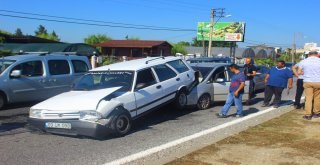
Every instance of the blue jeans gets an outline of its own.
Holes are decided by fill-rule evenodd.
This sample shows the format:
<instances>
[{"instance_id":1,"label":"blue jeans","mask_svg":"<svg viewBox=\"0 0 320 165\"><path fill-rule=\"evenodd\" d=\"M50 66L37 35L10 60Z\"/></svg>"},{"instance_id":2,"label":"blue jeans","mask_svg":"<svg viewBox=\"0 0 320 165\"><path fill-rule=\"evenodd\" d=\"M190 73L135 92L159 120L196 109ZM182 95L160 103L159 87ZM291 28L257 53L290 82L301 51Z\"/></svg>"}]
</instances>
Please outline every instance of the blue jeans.
<instances>
[{"instance_id":1,"label":"blue jeans","mask_svg":"<svg viewBox=\"0 0 320 165\"><path fill-rule=\"evenodd\" d=\"M242 102L242 98L243 94L239 94L238 98L237 96L236 98L233 93L229 93L227 97L226 103L225 104L221 111L221 114L227 115L228 111L234 102L237 109L237 115L242 115L243 107Z\"/></svg>"}]
</instances>

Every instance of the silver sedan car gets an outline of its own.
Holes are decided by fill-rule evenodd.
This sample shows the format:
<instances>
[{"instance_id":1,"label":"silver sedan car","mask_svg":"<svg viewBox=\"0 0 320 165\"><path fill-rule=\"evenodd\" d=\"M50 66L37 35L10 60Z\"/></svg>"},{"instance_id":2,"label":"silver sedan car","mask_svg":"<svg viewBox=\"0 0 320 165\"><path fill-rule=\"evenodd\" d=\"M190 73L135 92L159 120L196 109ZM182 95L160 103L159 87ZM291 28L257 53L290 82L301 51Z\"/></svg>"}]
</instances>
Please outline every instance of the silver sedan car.
<instances>
[{"instance_id":1,"label":"silver sedan car","mask_svg":"<svg viewBox=\"0 0 320 165\"><path fill-rule=\"evenodd\" d=\"M229 92L230 81L233 73L228 69L229 64L215 64L202 63L198 64L189 64L193 69L200 72L199 84L193 88L188 96L188 105L196 105L200 109L208 109L213 102L220 101L225 101ZM249 81L246 81L245 92L243 98L244 101L249 98Z\"/></svg>"}]
</instances>

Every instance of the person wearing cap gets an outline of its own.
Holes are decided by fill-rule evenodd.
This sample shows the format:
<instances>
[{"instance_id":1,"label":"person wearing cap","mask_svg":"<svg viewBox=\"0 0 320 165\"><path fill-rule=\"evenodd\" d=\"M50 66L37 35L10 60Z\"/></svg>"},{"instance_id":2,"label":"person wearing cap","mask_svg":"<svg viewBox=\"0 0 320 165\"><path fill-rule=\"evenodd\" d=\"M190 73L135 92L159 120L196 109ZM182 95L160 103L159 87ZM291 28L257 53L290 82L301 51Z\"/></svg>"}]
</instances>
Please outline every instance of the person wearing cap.
<instances>
[{"instance_id":1,"label":"person wearing cap","mask_svg":"<svg viewBox=\"0 0 320 165\"><path fill-rule=\"evenodd\" d=\"M278 62L276 67L271 68L265 78L265 85L266 83L265 94L264 102L262 106L263 107L267 107L271 105L271 104L269 104L273 95L275 95L274 99L272 103L274 108L278 108L280 106L282 93L284 89L288 86L289 90L292 89L293 85L293 74L291 70L286 67L285 66L285 61L282 60L278 61Z\"/></svg>"},{"instance_id":2,"label":"person wearing cap","mask_svg":"<svg viewBox=\"0 0 320 165\"><path fill-rule=\"evenodd\" d=\"M242 97L244 92L245 82L245 77L244 73L240 71L239 66L235 64L231 64L229 67L230 70L233 74L231 78L231 81L229 89L229 94L228 94L226 102L221 111L219 114L217 114L219 118L226 118L229 110L234 102L237 109L236 117L241 117L243 116L242 112L243 110L242 101Z\"/></svg>"},{"instance_id":3,"label":"person wearing cap","mask_svg":"<svg viewBox=\"0 0 320 165\"><path fill-rule=\"evenodd\" d=\"M247 105L250 105L250 101L254 96L254 90L255 84L253 80L256 75L257 71L257 69L253 63L252 58L246 58L245 62L246 64L244 66L244 73L246 77L247 81L248 79L250 83L249 84L249 97L247 101L246 102Z\"/></svg>"},{"instance_id":4,"label":"person wearing cap","mask_svg":"<svg viewBox=\"0 0 320 165\"><path fill-rule=\"evenodd\" d=\"M298 73L299 75L303 75L304 79L304 88L306 100L305 105L305 115L302 117L307 120L311 120L312 118L316 118L320 117L320 58L318 58L318 52L316 51L310 51L309 54L308 58L300 62L298 69Z\"/></svg>"}]
</instances>

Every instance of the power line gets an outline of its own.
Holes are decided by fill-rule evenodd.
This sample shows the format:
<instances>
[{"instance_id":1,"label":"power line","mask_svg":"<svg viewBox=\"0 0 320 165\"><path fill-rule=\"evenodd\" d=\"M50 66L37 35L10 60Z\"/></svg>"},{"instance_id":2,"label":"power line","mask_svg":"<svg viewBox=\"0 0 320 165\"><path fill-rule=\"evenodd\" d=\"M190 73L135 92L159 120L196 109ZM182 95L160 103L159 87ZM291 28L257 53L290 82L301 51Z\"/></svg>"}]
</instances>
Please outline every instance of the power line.
<instances>
[{"instance_id":1,"label":"power line","mask_svg":"<svg viewBox=\"0 0 320 165\"><path fill-rule=\"evenodd\" d=\"M77 18L69 17L57 16L44 14L40 14L27 12L14 11L10 10L6 10L0 9L0 11L5 12L19 14L28 15L37 16L53 18L64 19L69 20L84 21L89 22L102 23L113 24L129 26L134 26L145 27L156 28L173 29L182 29L180 28L165 27L157 26L144 25L138 24L133 24L123 23L107 21L93 20Z\"/></svg>"},{"instance_id":2,"label":"power line","mask_svg":"<svg viewBox=\"0 0 320 165\"><path fill-rule=\"evenodd\" d=\"M192 31L196 32L196 30L194 29L187 29L169 28L157 28L147 27L129 26L115 25L105 24L87 23L83 22L79 22L60 20L53 19L39 18L31 17L14 15L2 14L0 12L0 16L16 18L34 20L44 21L53 22L63 23L76 24L84 25L97 26L107 27L118 28L132 29L145 30L149 30L166 31L177 31L175 32L190 31L190 32Z\"/></svg>"}]
</instances>

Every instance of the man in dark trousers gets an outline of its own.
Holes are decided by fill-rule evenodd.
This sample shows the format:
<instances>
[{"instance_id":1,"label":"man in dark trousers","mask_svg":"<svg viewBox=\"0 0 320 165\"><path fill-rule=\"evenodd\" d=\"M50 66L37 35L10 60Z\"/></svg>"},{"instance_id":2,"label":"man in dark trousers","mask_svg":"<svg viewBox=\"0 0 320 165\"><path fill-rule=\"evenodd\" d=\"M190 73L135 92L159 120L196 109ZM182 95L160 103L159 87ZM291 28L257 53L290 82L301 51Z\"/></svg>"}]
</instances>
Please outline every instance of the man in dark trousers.
<instances>
[{"instance_id":1,"label":"man in dark trousers","mask_svg":"<svg viewBox=\"0 0 320 165\"><path fill-rule=\"evenodd\" d=\"M302 105L301 107L300 101L301 103L301 98L304 91L303 80L303 75L299 75L298 72L298 70L300 63L298 63L292 67L292 70L294 74L298 79L297 78L297 82L296 87L297 85L296 92L294 106L297 109L301 109Z\"/></svg>"},{"instance_id":2,"label":"man in dark trousers","mask_svg":"<svg viewBox=\"0 0 320 165\"><path fill-rule=\"evenodd\" d=\"M269 73L266 75L265 80L266 85L265 92L264 104L261 106L264 107L270 106L270 102L273 95L275 95L275 97L273 101L273 107L277 109L280 105L281 101L281 96L284 89L288 87L290 91L291 88L292 90L293 80L293 74L291 70L286 67L285 66L285 61L280 60L282 61L278 61L277 66L270 69ZM289 81L289 86L288 84Z\"/></svg>"},{"instance_id":3,"label":"man in dark trousers","mask_svg":"<svg viewBox=\"0 0 320 165\"><path fill-rule=\"evenodd\" d=\"M249 97L247 101L246 102L247 105L250 105L250 101L254 96L254 90L255 84L253 80L256 75L257 71L257 69L253 64L252 58L246 58L245 62L246 64L244 66L244 73L246 77L247 81L248 79L250 83L249 84Z\"/></svg>"}]
</instances>

